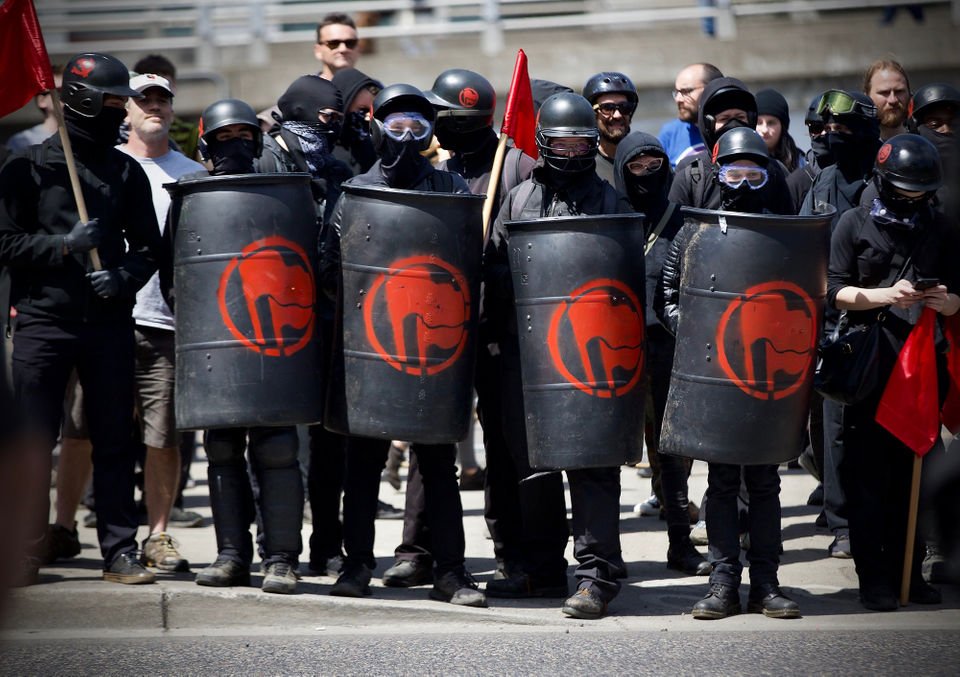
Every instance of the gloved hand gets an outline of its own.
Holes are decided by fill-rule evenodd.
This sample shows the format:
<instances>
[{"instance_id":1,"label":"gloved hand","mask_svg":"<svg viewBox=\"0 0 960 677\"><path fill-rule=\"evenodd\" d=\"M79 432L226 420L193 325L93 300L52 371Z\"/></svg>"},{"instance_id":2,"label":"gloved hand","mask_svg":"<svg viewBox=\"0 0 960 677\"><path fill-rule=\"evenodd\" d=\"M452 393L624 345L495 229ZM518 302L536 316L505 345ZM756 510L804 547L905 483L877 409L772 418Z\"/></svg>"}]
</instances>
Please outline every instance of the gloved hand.
<instances>
[{"instance_id":1,"label":"gloved hand","mask_svg":"<svg viewBox=\"0 0 960 677\"><path fill-rule=\"evenodd\" d=\"M76 253L87 252L98 247L102 237L101 229L97 218L94 218L87 222L79 221L75 224L69 234L64 237L64 243L68 251L72 253Z\"/></svg>"},{"instance_id":2,"label":"gloved hand","mask_svg":"<svg viewBox=\"0 0 960 677\"><path fill-rule=\"evenodd\" d=\"M114 298L120 295L121 289L121 278L118 272L114 270L101 270L88 273L87 276L95 292L102 298L107 299Z\"/></svg>"}]
</instances>

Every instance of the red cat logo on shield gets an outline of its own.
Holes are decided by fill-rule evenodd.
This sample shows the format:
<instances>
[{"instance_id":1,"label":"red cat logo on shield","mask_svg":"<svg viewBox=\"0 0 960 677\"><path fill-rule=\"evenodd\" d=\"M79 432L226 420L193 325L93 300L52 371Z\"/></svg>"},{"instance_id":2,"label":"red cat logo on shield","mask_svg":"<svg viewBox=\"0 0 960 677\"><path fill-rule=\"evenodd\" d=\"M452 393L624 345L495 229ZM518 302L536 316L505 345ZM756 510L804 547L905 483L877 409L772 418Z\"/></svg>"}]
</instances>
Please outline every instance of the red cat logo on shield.
<instances>
[{"instance_id":1,"label":"red cat logo on shield","mask_svg":"<svg viewBox=\"0 0 960 677\"><path fill-rule=\"evenodd\" d=\"M554 365L563 377L578 389L590 395L605 398L620 397L631 391L640 380L644 361L643 344L645 324L642 307L632 289L619 280L600 278L589 282L574 290L554 312L550 324L547 340L549 352Z\"/></svg>"},{"instance_id":2,"label":"red cat logo on shield","mask_svg":"<svg viewBox=\"0 0 960 677\"><path fill-rule=\"evenodd\" d=\"M217 292L219 309L224 323L232 335L248 348L269 356L284 357L292 355L306 346L314 335L316 287L310 260L301 246L283 237L273 236L258 240L245 247L238 256L229 262L220 278Z\"/></svg>"},{"instance_id":3,"label":"red cat logo on shield","mask_svg":"<svg viewBox=\"0 0 960 677\"><path fill-rule=\"evenodd\" d=\"M395 369L408 374L432 376L450 367L458 360L467 344L471 305L470 291L466 278L458 268L432 255L406 257L391 263L386 272L378 276L371 287L363 309L366 336L377 354Z\"/></svg>"},{"instance_id":4,"label":"red cat logo on shield","mask_svg":"<svg viewBox=\"0 0 960 677\"><path fill-rule=\"evenodd\" d=\"M727 376L746 394L762 400L779 400L794 394L805 381L815 356L818 324L816 308L810 296L797 285L781 280L754 285L727 306L718 324L716 338L719 364Z\"/></svg>"}]
</instances>

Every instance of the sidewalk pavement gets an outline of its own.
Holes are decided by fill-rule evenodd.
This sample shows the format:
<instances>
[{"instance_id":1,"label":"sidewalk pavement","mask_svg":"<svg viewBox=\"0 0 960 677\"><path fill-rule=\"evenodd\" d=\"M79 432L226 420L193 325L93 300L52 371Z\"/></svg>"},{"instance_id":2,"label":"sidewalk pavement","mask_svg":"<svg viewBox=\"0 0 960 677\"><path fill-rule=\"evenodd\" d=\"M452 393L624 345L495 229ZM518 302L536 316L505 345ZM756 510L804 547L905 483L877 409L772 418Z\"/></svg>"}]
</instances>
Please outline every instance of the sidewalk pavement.
<instances>
[{"instance_id":1,"label":"sidewalk pavement","mask_svg":"<svg viewBox=\"0 0 960 677\"><path fill-rule=\"evenodd\" d=\"M865 612L857 600L857 582L853 561L827 557L830 534L813 526L819 509L805 504L816 483L805 471L781 468L784 552L779 573L782 586L800 605L804 618L789 621L748 614L713 622L697 621L690 616L691 606L707 591L706 577L689 577L665 568L667 541L664 522L655 517L636 517L632 508L650 496L650 480L640 478L634 468L622 467L621 523L623 554L630 573L619 596L611 603L608 616L595 622L567 619L560 611L562 599L489 600L490 609L462 608L428 599L429 586L410 589L384 588L375 577L372 596L361 600L329 596L335 578L308 575L305 564L301 565L302 578L295 596L269 594L259 591L260 574L253 574L252 587L223 589L196 586L193 575L217 556L205 480L205 462L192 466L197 485L186 493L186 507L205 516L202 527L170 530L191 566L191 573L159 574L156 585L128 586L103 582L95 529L79 527L83 549L79 557L42 569L39 585L13 591L0 638L51 636L79 637L151 635L161 631L187 635L256 633L277 629L306 633L322 630L360 632L410 622L425 630L451 631L452 624L463 631L473 626L495 631L558 629L661 631L675 630L722 631L960 629L960 586L941 586L945 603L930 607L911 605L893 613ZM492 578L495 562L483 515L483 491L462 491L468 567L482 584ZM393 562L393 549L400 541L402 520L377 520L377 577ZM706 464L696 462L690 480L690 497L699 504L706 485ZM402 507L403 494L382 483L380 499ZM305 563L311 525L304 524ZM742 596L746 599L748 574L745 569ZM570 546L566 558L574 564Z\"/></svg>"}]
</instances>

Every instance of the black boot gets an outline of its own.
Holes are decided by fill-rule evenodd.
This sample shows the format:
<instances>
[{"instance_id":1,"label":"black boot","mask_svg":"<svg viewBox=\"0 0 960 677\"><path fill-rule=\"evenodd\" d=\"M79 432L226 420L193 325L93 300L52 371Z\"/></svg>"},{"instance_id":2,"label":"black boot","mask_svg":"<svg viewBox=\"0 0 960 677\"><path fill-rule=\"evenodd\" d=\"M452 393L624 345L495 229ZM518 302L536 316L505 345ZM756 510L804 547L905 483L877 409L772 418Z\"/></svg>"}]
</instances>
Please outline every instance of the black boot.
<instances>
[{"instance_id":1,"label":"black boot","mask_svg":"<svg viewBox=\"0 0 960 677\"><path fill-rule=\"evenodd\" d=\"M695 547L688 537L679 543L671 543L667 553L667 568L677 570L692 576L708 576L714 568Z\"/></svg>"},{"instance_id":2,"label":"black boot","mask_svg":"<svg viewBox=\"0 0 960 677\"><path fill-rule=\"evenodd\" d=\"M763 613L766 617L777 618L800 618L799 605L784 594L778 585L771 583L766 584L751 584L748 601L748 613Z\"/></svg>"},{"instance_id":3,"label":"black boot","mask_svg":"<svg viewBox=\"0 0 960 677\"><path fill-rule=\"evenodd\" d=\"M741 613L741 607L737 587L720 583L712 583L708 594L693 606L692 613L693 618L710 620L723 618Z\"/></svg>"}]
</instances>

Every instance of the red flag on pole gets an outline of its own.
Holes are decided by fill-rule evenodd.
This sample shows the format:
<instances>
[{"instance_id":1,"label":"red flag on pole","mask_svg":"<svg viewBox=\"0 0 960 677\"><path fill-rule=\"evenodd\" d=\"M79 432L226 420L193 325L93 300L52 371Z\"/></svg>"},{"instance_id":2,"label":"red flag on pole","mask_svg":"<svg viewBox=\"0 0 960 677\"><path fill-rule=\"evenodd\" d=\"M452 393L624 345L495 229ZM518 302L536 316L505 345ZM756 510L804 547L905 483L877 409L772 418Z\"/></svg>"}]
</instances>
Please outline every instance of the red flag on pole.
<instances>
[{"instance_id":1,"label":"red flag on pole","mask_svg":"<svg viewBox=\"0 0 960 677\"><path fill-rule=\"evenodd\" d=\"M532 158L538 158L538 153L535 137L535 128L536 124L532 92L528 73L526 56L522 49L518 52L505 110L501 133L513 139L514 145Z\"/></svg>"},{"instance_id":2,"label":"red flag on pole","mask_svg":"<svg viewBox=\"0 0 960 677\"><path fill-rule=\"evenodd\" d=\"M944 332L950 346L947 356L949 379L947 396L941 411L941 421L954 436L960 433L960 312L952 316L946 317L944 323Z\"/></svg>"},{"instance_id":3,"label":"red flag on pole","mask_svg":"<svg viewBox=\"0 0 960 677\"><path fill-rule=\"evenodd\" d=\"M930 308L924 308L920 317L903 346L885 388L874 419L919 456L923 457L933 446L940 432L940 416L938 398L938 381L934 342L936 312Z\"/></svg>"},{"instance_id":4,"label":"red flag on pole","mask_svg":"<svg viewBox=\"0 0 960 677\"><path fill-rule=\"evenodd\" d=\"M51 67L32 0L5 0L0 7L0 118L22 107L34 96L41 91L54 89L55 85Z\"/></svg>"}]
</instances>

